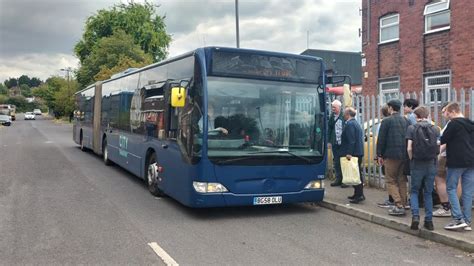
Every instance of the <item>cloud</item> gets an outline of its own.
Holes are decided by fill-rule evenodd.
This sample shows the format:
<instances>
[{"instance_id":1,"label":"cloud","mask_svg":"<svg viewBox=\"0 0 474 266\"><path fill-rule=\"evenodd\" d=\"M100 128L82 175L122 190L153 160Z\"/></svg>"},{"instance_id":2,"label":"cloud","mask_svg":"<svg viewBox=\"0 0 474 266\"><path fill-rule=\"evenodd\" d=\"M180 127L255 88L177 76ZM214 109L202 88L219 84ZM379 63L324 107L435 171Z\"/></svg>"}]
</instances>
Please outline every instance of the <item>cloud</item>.
<instances>
[{"instance_id":1,"label":"cloud","mask_svg":"<svg viewBox=\"0 0 474 266\"><path fill-rule=\"evenodd\" d=\"M361 51L361 46L357 31L361 26L361 20L358 9L360 5L360 1L321 1L313 0L283 1L273 0L271 1L260 1L256 4L252 1L239 1L239 11L245 15L240 15L240 46L244 48L265 49L276 51L295 53L301 53L307 48L332 50ZM172 10L184 3L185 9L195 9L195 15L204 17L198 19L194 18L195 22L182 24L178 31L173 36L173 41L170 47L170 55L175 55L202 46L230 46L235 47L236 43L235 17L234 2L225 4L227 12L219 16L213 15L206 10L202 16L201 9L209 3L219 4L221 1L205 1L200 5L195 5L185 1L173 1L173 6L169 3L161 5ZM166 20L170 33L174 23L169 22L169 15Z\"/></svg>"},{"instance_id":2,"label":"cloud","mask_svg":"<svg viewBox=\"0 0 474 266\"><path fill-rule=\"evenodd\" d=\"M68 67L77 68L79 61L72 55L59 53L52 55L45 54L27 53L27 54L11 57L10 60L0 60L0 81L3 81L11 77L13 78L17 78L24 74L28 75L30 78L37 77L44 81L48 77L52 76L65 75L59 69Z\"/></svg>"},{"instance_id":3,"label":"cloud","mask_svg":"<svg viewBox=\"0 0 474 266\"><path fill-rule=\"evenodd\" d=\"M101 9L107 8L119 3L125 3L129 0L0 0L0 82L9 77L18 77L24 74L31 76L37 75L42 79L58 74L58 69L66 67L76 67L77 61L73 55L73 47L81 38L86 19ZM240 47L295 53L301 53L308 47L316 49L360 51L361 42L358 36L358 30L361 26L361 18L359 14L360 0L335 0L331 1L317 0L239 0ZM157 15L166 15L165 21L168 33L172 35L173 40L169 48L169 55L174 56L204 46L236 46L235 1L231 0L155 0L154 4L159 5ZM134 0L137 4L145 0Z\"/></svg>"}]
</instances>

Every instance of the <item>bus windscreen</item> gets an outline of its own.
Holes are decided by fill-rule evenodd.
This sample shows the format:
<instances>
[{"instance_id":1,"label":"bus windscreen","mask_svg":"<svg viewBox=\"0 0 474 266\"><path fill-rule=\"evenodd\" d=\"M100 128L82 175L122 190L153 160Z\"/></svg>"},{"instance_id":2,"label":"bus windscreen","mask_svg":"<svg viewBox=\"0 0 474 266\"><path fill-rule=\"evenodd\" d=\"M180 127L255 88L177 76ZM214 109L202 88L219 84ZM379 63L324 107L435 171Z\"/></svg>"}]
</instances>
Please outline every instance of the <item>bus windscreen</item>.
<instances>
[{"instance_id":1,"label":"bus windscreen","mask_svg":"<svg viewBox=\"0 0 474 266\"><path fill-rule=\"evenodd\" d=\"M279 56L246 52L240 52L220 50L214 50L212 56L211 71L210 75L219 76L250 78L286 81L312 83L319 83L321 65L320 61L288 56Z\"/></svg>"}]
</instances>

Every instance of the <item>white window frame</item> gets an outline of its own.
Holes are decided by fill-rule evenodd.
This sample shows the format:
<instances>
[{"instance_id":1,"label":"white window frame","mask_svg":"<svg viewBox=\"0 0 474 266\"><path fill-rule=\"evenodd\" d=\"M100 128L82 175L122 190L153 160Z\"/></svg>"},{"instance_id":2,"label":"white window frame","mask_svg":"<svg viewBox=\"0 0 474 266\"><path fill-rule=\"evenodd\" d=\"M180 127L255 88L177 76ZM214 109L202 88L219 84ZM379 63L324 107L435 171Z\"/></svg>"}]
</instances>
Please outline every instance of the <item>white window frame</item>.
<instances>
[{"instance_id":1,"label":"white window frame","mask_svg":"<svg viewBox=\"0 0 474 266\"><path fill-rule=\"evenodd\" d=\"M445 0L443 1L437 2L429 4L426 5L424 10L425 24L425 34L430 33L446 30L451 28L450 27L451 21L449 21L449 26L444 27L431 30L428 30L428 21L429 17L442 14L449 13L450 15L450 0Z\"/></svg>"},{"instance_id":2,"label":"white window frame","mask_svg":"<svg viewBox=\"0 0 474 266\"><path fill-rule=\"evenodd\" d=\"M424 83L425 103L431 104L440 103L441 103L443 99L440 101L436 100L436 98L433 102L431 99L431 91L434 90L441 90L441 96L443 92L443 90L447 90L445 92L447 96L445 100L450 101L451 76L448 72L447 74L433 75L428 76L424 78ZM429 80L431 79L435 79L438 78L447 78L449 79L449 83L441 84L429 85Z\"/></svg>"},{"instance_id":3,"label":"white window frame","mask_svg":"<svg viewBox=\"0 0 474 266\"><path fill-rule=\"evenodd\" d=\"M386 99L385 94L397 93L399 95L395 98L398 99L399 99L400 95L400 83L399 79L390 79L392 80L380 81L379 82L379 92L381 106L382 105L386 104L385 97ZM389 83L393 83L398 85L397 88L387 89L383 89L383 85L387 84L391 84Z\"/></svg>"},{"instance_id":4,"label":"white window frame","mask_svg":"<svg viewBox=\"0 0 474 266\"><path fill-rule=\"evenodd\" d=\"M382 31L387 28L395 26L397 26L398 30L398 34L400 29L399 26L400 18L399 14L395 14L386 16L380 18L379 23L379 44L387 43L389 42L398 41L399 39L399 33L397 38L382 40ZM388 19L395 18L393 17L397 17L397 22L394 22L386 25L382 25L383 21Z\"/></svg>"}]
</instances>

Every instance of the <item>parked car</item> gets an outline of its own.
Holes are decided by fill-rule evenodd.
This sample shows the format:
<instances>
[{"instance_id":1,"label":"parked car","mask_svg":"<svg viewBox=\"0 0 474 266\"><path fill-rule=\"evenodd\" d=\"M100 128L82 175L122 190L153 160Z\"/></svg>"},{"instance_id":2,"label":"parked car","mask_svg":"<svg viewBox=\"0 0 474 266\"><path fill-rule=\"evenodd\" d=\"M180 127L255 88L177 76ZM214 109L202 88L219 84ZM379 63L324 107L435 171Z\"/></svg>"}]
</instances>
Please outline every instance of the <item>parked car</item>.
<instances>
[{"instance_id":1,"label":"parked car","mask_svg":"<svg viewBox=\"0 0 474 266\"><path fill-rule=\"evenodd\" d=\"M34 109L33 112L35 115L42 115L42 113L40 109Z\"/></svg>"},{"instance_id":2,"label":"parked car","mask_svg":"<svg viewBox=\"0 0 474 266\"><path fill-rule=\"evenodd\" d=\"M12 121L16 120L16 106L11 104L0 104L0 114L7 115L9 115L10 116Z\"/></svg>"},{"instance_id":3,"label":"parked car","mask_svg":"<svg viewBox=\"0 0 474 266\"><path fill-rule=\"evenodd\" d=\"M10 126L12 122L11 117L12 116L0 114L0 124L6 126Z\"/></svg>"},{"instance_id":4,"label":"parked car","mask_svg":"<svg viewBox=\"0 0 474 266\"><path fill-rule=\"evenodd\" d=\"M35 120L35 114L32 112L26 112L24 116L24 119L27 120Z\"/></svg>"}]
</instances>

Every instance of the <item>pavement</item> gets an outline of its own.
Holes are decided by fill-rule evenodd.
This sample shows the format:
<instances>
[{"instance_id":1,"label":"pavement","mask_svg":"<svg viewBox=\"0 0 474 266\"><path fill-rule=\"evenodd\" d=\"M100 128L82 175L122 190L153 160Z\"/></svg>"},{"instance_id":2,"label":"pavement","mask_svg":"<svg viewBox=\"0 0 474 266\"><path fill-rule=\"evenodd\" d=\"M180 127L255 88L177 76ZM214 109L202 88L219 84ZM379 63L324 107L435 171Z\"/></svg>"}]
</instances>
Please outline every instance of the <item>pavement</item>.
<instances>
[{"instance_id":1,"label":"pavement","mask_svg":"<svg viewBox=\"0 0 474 266\"><path fill-rule=\"evenodd\" d=\"M366 200L358 204L350 204L347 196L353 195L354 190L352 187L344 188L330 186L330 181L326 179L326 192L324 200L320 205L326 208L355 217L402 232L417 236L431 241L440 243L464 250L474 254L474 231L466 231L462 230L449 231L444 229L444 226L451 221L451 217L433 217L434 231L429 231L423 228L423 220L424 216L423 209L420 210L420 230L410 230L411 218L411 211L408 209L405 216L394 216L388 215L388 208L377 207L377 203L383 202L388 196L387 192L380 189L364 187L364 193ZM436 210L438 206L433 208Z\"/></svg>"}]
</instances>

